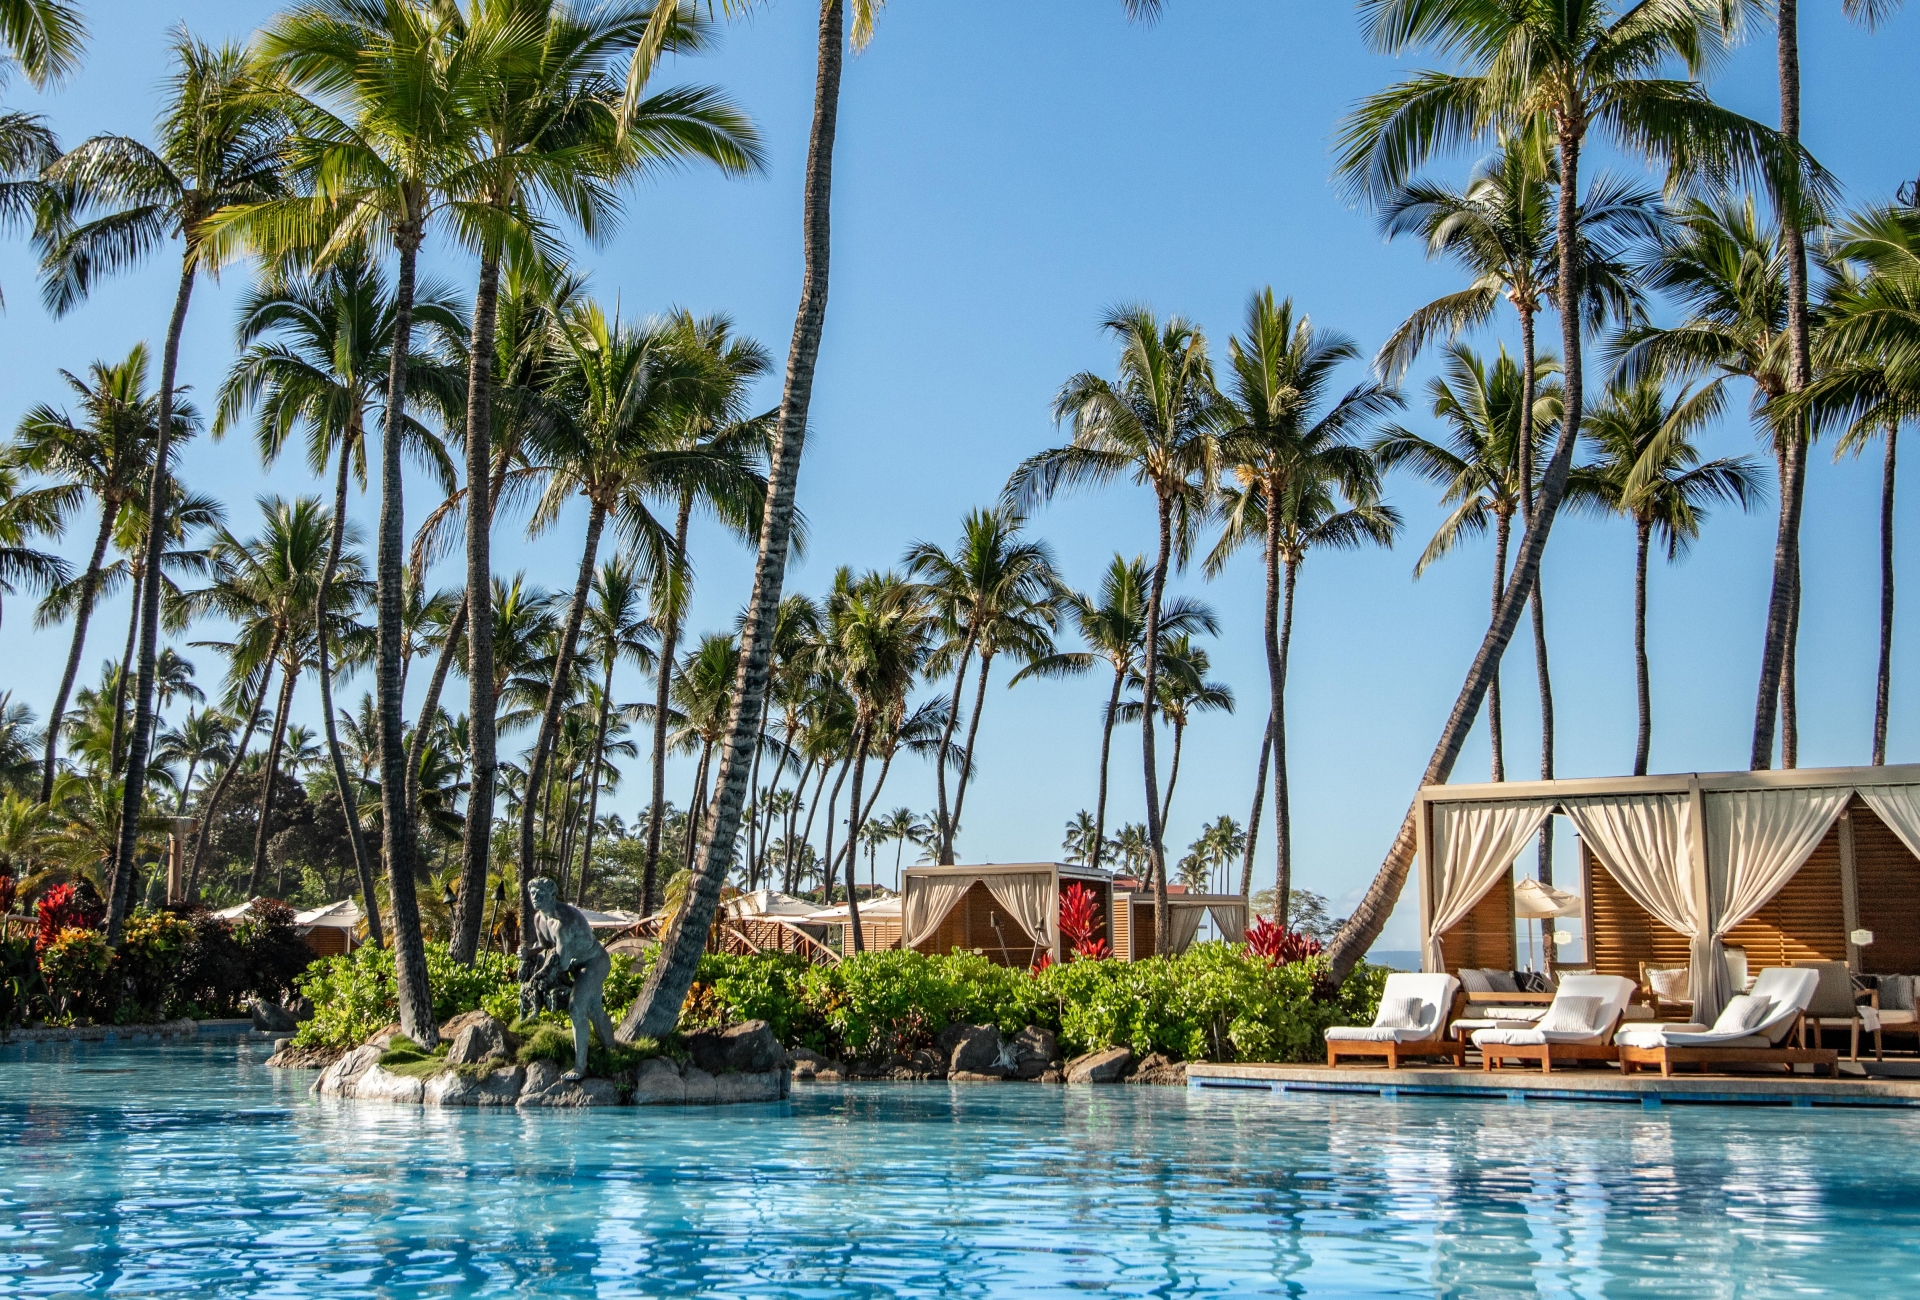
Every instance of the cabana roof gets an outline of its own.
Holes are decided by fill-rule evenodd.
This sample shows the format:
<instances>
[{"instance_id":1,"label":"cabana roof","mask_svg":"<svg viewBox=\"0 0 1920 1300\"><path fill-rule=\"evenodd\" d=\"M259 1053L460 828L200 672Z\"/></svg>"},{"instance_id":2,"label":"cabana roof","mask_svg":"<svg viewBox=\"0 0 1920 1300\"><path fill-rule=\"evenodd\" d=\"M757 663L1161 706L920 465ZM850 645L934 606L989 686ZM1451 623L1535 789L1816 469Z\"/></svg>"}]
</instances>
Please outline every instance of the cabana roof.
<instances>
[{"instance_id":1,"label":"cabana roof","mask_svg":"<svg viewBox=\"0 0 1920 1300\"><path fill-rule=\"evenodd\" d=\"M1900 861L1882 873L1896 892L1911 895L1920 876L1920 765L1707 773L1423 787L1415 802L1424 966L1435 971L1474 960L1474 953L1447 955L1444 938L1459 925L1464 931L1456 947L1471 947L1475 929L1504 924L1511 944L1512 891L1493 892L1495 883L1509 879L1514 858L1552 814L1565 814L1576 824L1583 852L1599 865L1588 891L1589 944L1595 943L1594 892L1604 887L1630 912L1638 929L1652 928L1686 943L1695 1019L1711 1020L1733 990L1720 950L1733 931L1781 896L1830 836L1831 898L1823 925L1843 935L1847 962L1859 970L1864 898L1855 850L1855 820L1870 824ZM1491 899L1502 917L1472 918Z\"/></svg>"},{"instance_id":2,"label":"cabana roof","mask_svg":"<svg viewBox=\"0 0 1920 1300\"><path fill-rule=\"evenodd\" d=\"M355 929L365 917L354 899L349 898L298 913L294 917L294 925L302 931L316 927Z\"/></svg>"}]
</instances>

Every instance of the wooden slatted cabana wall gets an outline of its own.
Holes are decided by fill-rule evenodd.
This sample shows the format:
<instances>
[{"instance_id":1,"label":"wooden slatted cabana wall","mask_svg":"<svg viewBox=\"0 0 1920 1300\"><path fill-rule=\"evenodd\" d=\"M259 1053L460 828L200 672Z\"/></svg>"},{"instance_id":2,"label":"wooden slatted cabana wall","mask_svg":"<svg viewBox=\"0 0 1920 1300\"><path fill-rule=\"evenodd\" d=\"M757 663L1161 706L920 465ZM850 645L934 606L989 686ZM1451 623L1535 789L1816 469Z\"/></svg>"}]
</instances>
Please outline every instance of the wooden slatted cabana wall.
<instances>
[{"instance_id":1,"label":"wooden slatted cabana wall","mask_svg":"<svg viewBox=\"0 0 1920 1300\"><path fill-rule=\"evenodd\" d=\"M1517 962L1517 947L1513 892L1513 875L1511 871L1489 889L1461 921L1442 934L1441 942L1447 970L1452 974L1464 969L1514 970Z\"/></svg>"}]
</instances>

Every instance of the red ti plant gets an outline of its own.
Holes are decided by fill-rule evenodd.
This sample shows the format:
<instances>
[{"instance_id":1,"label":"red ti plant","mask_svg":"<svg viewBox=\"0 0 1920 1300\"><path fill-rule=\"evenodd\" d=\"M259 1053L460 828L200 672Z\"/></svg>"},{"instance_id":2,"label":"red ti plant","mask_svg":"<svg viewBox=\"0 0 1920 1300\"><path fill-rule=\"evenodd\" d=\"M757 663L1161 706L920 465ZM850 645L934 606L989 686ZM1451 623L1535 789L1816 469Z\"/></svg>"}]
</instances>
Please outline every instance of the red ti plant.
<instances>
[{"instance_id":1,"label":"red ti plant","mask_svg":"<svg viewBox=\"0 0 1920 1300\"><path fill-rule=\"evenodd\" d=\"M1059 930L1071 953L1078 959L1099 960L1111 955L1106 939L1094 937L1098 924L1098 897L1084 885L1073 883L1060 892Z\"/></svg>"},{"instance_id":2,"label":"red ti plant","mask_svg":"<svg viewBox=\"0 0 1920 1300\"><path fill-rule=\"evenodd\" d=\"M18 878L10 872L0 871L0 915L10 915L17 897Z\"/></svg>"},{"instance_id":3,"label":"red ti plant","mask_svg":"<svg viewBox=\"0 0 1920 1300\"><path fill-rule=\"evenodd\" d=\"M1247 932L1246 939L1248 955L1265 959L1277 965L1285 965L1304 960L1321 952L1322 946L1318 940L1300 932L1287 930L1264 917L1258 917Z\"/></svg>"},{"instance_id":4,"label":"red ti plant","mask_svg":"<svg viewBox=\"0 0 1920 1300\"><path fill-rule=\"evenodd\" d=\"M105 909L97 893L89 887L83 890L70 883L63 883L50 889L41 897L36 910L37 921L36 950L43 951L54 943L65 930L96 930L104 918Z\"/></svg>"}]
</instances>

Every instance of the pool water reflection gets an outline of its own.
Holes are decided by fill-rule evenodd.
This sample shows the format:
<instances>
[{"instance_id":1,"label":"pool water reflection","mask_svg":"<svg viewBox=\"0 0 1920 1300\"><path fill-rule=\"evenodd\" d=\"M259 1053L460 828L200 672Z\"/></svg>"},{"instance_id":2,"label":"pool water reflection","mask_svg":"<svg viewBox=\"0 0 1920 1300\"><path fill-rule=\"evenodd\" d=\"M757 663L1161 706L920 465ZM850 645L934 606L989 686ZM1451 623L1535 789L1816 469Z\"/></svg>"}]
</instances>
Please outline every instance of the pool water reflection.
<instances>
[{"instance_id":1,"label":"pool water reflection","mask_svg":"<svg viewBox=\"0 0 1920 1300\"><path fill-rule=\"evenodd\" d=\"M265 1069L262 1049L232 1044L0 1048L0 1294L104 1293L227 1296L1005 1296L1092 1292L1124 1295L1882 1297L1920 1293L1920 1113L1870 1112L1249 1096L1134 1087L885 1085L799 1088L789 1103L736 1108L482 1114L320 1101L305 1093L313 1074Z\"/></svg>"}]
</instances>

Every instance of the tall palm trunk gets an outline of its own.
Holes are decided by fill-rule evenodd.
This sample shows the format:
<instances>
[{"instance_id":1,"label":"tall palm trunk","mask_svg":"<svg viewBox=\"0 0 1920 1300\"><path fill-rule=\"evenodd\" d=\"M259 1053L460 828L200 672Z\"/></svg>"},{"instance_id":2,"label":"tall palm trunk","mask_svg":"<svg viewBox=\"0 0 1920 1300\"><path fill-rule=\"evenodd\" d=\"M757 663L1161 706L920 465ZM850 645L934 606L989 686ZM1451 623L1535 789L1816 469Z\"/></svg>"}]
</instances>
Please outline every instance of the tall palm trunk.
<instances>
[{"instance_id":1,"label":"tall palm trunk","mask_svg":"<svg viewBox=\"0 0 1920 1300\"><path fill-rule=\"evenodd\" d=\"M245 756L268 697L280 644L278 629L272 635L262 663L261 681L235 743L234 751L228 764L203 803L199 819L199 831L186 889L188 900L194 898L210 838L225 795Z\"/></svg>"},{"instance_id":2,"label":"tall palm trunk","mask_svg":"<svg viewBox=\"0 0 1920 1300\"><path fill-rule=\"evenodd\" d=\"M1171 554L1171 528L1170 503L1157 493L1157 547L1155 567L1152 574L1145 620L1142 677L1142 743L1149 858L1149 868L1153 876L1155 939L1156 951L1164 951L1168 933L1167 875L1163 825L1160 815L1152 702L1156 698L1160 612Z\"/></svg>"},{"instance_id":3,"label":"tall palm trunk","mask_svg":"<svg viewBox=\"0 0 1920 1300\"><path fill-rule=\"evenodd\" d=\"M702 746L700 757L697 764L687 812L685 841L681 866L683 870L691 870L695 861L699 831L704 822L707 785L713 746L711 741L705 741Z\"/></svg>"},{"instance_id":4,"label":"tall palm trunk","mask_svg":"<svg viewBox=\"0 0 1920 1300\"><path fill-rule=\"evenodd\" d=\"M1581 124L1558 109L1555 113L1561 180L1557 206L1558 301L1564 356L1564 419L1535 504L1533 525L1525 534L1504 595L1473 662L1421 780L1423 786L1447 781L1502 656L1535 587L1542 555L1563 498L1579 433L1583 391L1576 229ZM1340 984L1376 940L1404 887L1416 847L1415 805L1411 805L1370 888L1331 944L1329 978Z\"/></svg>"},{"instance_id":5,"label":"tall palm trunk","mask_svg":"<svg viewBox=\"0 0 1920 1300\"><path fill-rule=\"evenodd\" d=\"M283 665L282 685L263 771L262 787L257 807L257 817L247 890L249 899L257 896L267 854L273 786L284 741L292 701L298 678L297 665Z\"/></svg>"},{"instance_id":6,"label":"tall palm trunk","mask_svg":"<svg viewBox=\"0 0 1920 1300\"><path fill-rule=\"evenodd\" d=\"M67 705L82 659L87 631L98 589L102 565L117 515L117 505L103 501L100 525L88 566L82 577L75 610L75 625L67 661L46 729L40 800L42 804L50 802L56 769L58 740Z\"/></svg>"},{"instance_id":7,"label":"tall palm trunk","mask_svg":"<svg viewBox=\"0 0 1920 1300\"><path fill-rule=\"evenodd\" d=\"M857 849L863 820L861 795L871 730L871 718L862 718L858 724L849 803L848 862L847 870L849 921L854 953L865 952L857 898ZM964 783L959 794L964 797Z\"/></svg>"},{"instance_id":8,"label":"tall palm trunk","mask_svg":"<svg viewBox=\"0 0 1920 1300\"><path fill-rule=\"evenodd\" d=\"M1804 493L1805 454L1803 421L1796 416L1783 434L1781 507L1750 758L1754 771L1772 766L1775 725L1788 669L1789 647L1797 620L1795 608L1799 576L1799 539ZM1808 272L1801 206L1797 193L1790 193L1780 202L1781 247L1787 263L1787 392L1795 395L1804 389L1811 376L1808 311ZM1797 0L1779 0L1776 13L1781 135L1796 145L1800 136L1800 80L1797 31Z\"/></svg>"},{"instance_id":9,"label":"tall palm trunk","mask_svg":"<svg viewBox=\"0 0 1920 1300\"><path fill-rule=\"evenodd\" d=\"M1252 876L1262 811L1265 801L1266 785L1272 752L1274 724L1273 714L1270 710L1260 749L1255 781L1253 802L1250 812L1244 844L1240 893L1243 899L1251 899Z\"/></svg>"},{"instance_id":10,"label":"tall palm trunk","mask_svg":"<svg viewBox=\"0 0 1920 1300\"><path fill-rule=\"evenodd\" d=\"M855 753L851 747L840 765L840 769L828 798L823 861L825 876L825 906L832 906L837 869L837 859L834 848L837 802L852 765Z\"/></svg>"},{"instance_id":11,"label":"tall palm trunk","mask_svg":"<svg viewBox=\"0 0 1920 1300\"><path fill-rule=\"evenodd\" d=\"M461 881L453 931L453 958L470 964L478 950L490 853L497 769L497 698L494 688L494 669L490 540L493 506L491 483L491 400L493 390L499 259L490 249L480 268L471 345L466 440L466 467L469 495L466 546L467 630L469 702L469 786L466 823L463 832Z\"/></svg>"},{"instance_id":12,"label":"tall palm trunk","mask_svg":"<svg viewBox=\"0 0 1920 1300\"><path fill-rule=\"evenodd\" d=\"M815 104L803 197L805 272L772 458L753 588L742 633L743 652L720 771L720 790L699 870L643 990L623 1021L619 1036L628 1043L637 1035L658 1036L670 1031L692 982L733 856L739 817L745 799L751 747L765 698L794 512L799 464L825 313L829 277L831 175L844 39L844 0L822 0Z\"/></svg>"},{"instance_id":13,"label":"tall palm trunk","mask_svg":"<svg viewBox=\"0 0 1920 1300\"><path fill-rule=\"evenodd\" d=\"M936 817L937 857L940 865L952 865L953 859L954 822L958 817L950 815L946 776L946 768L953 734L958 724L965 682L975 641L975 627L969 622L956 672L949 713L942 730L935 760L937 803Z\"/></svg>"},{"instance_id":14,"label":"tall palm trunk","mask_svg":"<svg viewBox=\"0 0 1920 1300\"><path fill-rule=\"evenodd\" d=\"M1523 528L1534 528L1534 463L1537 344L1535 331L1537 303L1530 296L1517 302L1522 338L1523 367L1519 462ZM1541 742L1540 779L1554 780L1554 731L1553 704L1540 581L1536 578L1531 609L1535 658L1541 713ZM1552 817L1542 825L1538 843L1537 878L1543 883L1552 883ZM1547 949L1547 969L1552 970L1552 948Z\"/></svg>"},{"instance_id":15,"label":"tall palm trunk","mask_svg":"<svg viewBox=\"0 0 1920 1300\"><path fill-rule=\"evenodd\" d=\"M415 725L407 738L406 793L408 804L418 819L420 806L420 770L422 754L441 712L440 703L447 677L457 653L457 645L468 624L469 601L464 592L448 626L432 672ZM403 693L406 674L403 668Z\"/></svg>"},{"instance_id":16,"label":"tall palm trunk","mask_svg":"<svg viewBox=\"0 0 1920 1300\"><path fill-rule=\"evenodd\" d=\"M1173 725L1174 744L1166 788L1163 797L1161 812L1161 818L1163 826L1170 822L1170 812L1179 773L1183 747L1185 722L1175 718Z\"/></svg>"},{"instance_id":17,"label":"tall palm trunk","mask_svg":"<svg viewBox=\"0 0 1920 1300\"><path fill-rule=\"evenodd\" d=\"M1798 733L1797 724L1797 640L1802 600L1800 566L1796 539L1796 555L1792 576L1787 635L1782 654L1780 741L1780 762L1783 769L1797 768ZM1805 481L1805 449L1800 452L1801 465L1795 483L1796 492L1804 495Z\"/></svg>"},{"instance_id":18,"label":"tall palm trunk","mask_svg":"<svg viewBox=\"0 0 1920 1300\"><path fill-rule=\"evenodd\" d=\"M532 917L529 883L536 870L534 820L535 805L541 800L552 751L557 739L573 665L575 648L590 594L598 547L608 509L598 498L590 498L590 507L580 566L562 629L539 731L529 760L519 833L519 875L521 916ZM521 950L524 959L533 952L532 926L523 922Z\"/></svg>"},{"instance_id":19,"label":"tall palm trunk","mask_svg":"<svg viewBox=\"0 0 1920 1300\"><path fill-rule=\"evenodd\" d=\"M1125 665L1117 665L1108 703L1103 716L1103 721L1095 818L1096 830L1089 865L1097 870L1100 866L1105 850L1104 824L1107 804L1111 738L1125 676Z\"/></svg>"},{"instance_id":20,"label":"tall palm trunk","mask_svg":"<svg viewBox=\"0 0 1920 1300\"><path fill-rule=\"evenodd\" d=\"M1291 839L1290 798L1285 713L1285 690L1289 661L1298 561L1290 558L1286 564L1281 618L1278 637L1279 686L1274 698L1272 718L1273 768L1276 835L1275 923L1283 928L1287 926L1290 909L1291 873Z\"/></svg>"},{"instance_id":21,"label":"tall palm trunk","mask_svg":"<svg viewBox=\"0 0 1920 1300\"><path fill-rule=\"evenodd\" d=\"M580 862L580 874L576 895L576 905L584 908L597 815L598 800L601 786L601 770L610 715L611 685L614 663L610 654L604 662L601 699L590 762L589 793Z\"/></svg>"},{"instance_id":22,"label":"tall palm trunk","mask_svg":"<svg viewBox=\"0 0 1920 1300\"><path fill-rule=\"evenodd\" d=\"M1875 767L1886 763L1886 743L1890 693L1891 655L1895 593L1893 540L1898 419L1888 421L1883 472L1880 553L1881 575L1880 611L1880 634L1872 760Z\"/></svg>"},{"instance_id":23,"label":"tall palm trunk","mask_svg":"<svg viewBox=\"0 0 1920 1300\"><path fill-rule=\"evenodd\" d=\"M1649 665L1646 640L1647 622L1647 578L1651 523L1643 519L1636 524L1636 551L1634 605L1634 642L1638 727L1633 774L1640 777L1647 774L1650 748L1651 720Z\"/></svg>"},{"instance_id":24,"label":"tall palm trunk","mask_svg":"<svg viewBox=\"0 0 1920 1300\"><path fill-rule=\"evenodd\" d=\"M147 533L142 549L146 559L136 604L140 611L139 656L135 690L133 727L129 738L118 840L113 861L107 924L108 943L118 945L123 921L131 903L139 822L145 803L146 770L154 726L154 680L156 674L160 580L166 537L166 511L175 381L180 340L194 284L196 251L190 249L184 261L163 352L158 401L155 458L150 477Z\"/></svg>"},{"instance_id":25,"label":"tall palm trunk","mask_svg":"<svg viewBox=\"0 0 1920 1300\"><path fill-rule=\"evenodd\" d=\"M965 799L970 783L971 769L980 722L986 695L992 655L983 651L980 659L976 694L972 716L969 720L966 748L962 761L952 818L948 831L948 863L952 860L952 842L959 829Z\"/></svg>"},{"instance_id":26,"label":"tall palm trunk","mask_svg":"<svg viewBox=\"0 0 1920 1300\"><path fill-rule=\"evenodd\" d=\"M422 235L421 202L411 195L411 213L394 235L399 258L394 307L394 328L381 454L381 491L376 564L377 577L376 698L379 721L383 833L394 941L397 1002L402 1031L425 1048L437 1044L414 875L415 863L414 817L406 796L407 749L402 712L406 647L403 619L404 501L400 451L406 416L407 384L418 253Z\"/></svg>"},{"instance_id":27,"label":"tall palm trunk","mask_svg":"<svg viewBox=\"0 0 1920 1300\"><path fill-rule=\"evenodd\" d=\"M768 811L768 829L762 833L758 848L758 857L752 864L754 876L764 875L770 888L772 879L770 863L772 826L774 818L779 815ZM782 743L775 771L767 789L772 792L777 792L785 771L790 745ZM789 741L792 733L791 727L787 727L786 732ZM764 730L761 742L764 746Z\"/></svg>"},{"instance_id":28,"label":"tall palm trunk","mask_svg":"<svg viewBox=\"0 0 1920 1300\"><path fill-rule=\"evenodd\" d=\"M1491 779L1496 782L1505 782L1503 726L1500 684L1500 664L1496 661L1488 690L1487 709L1491 755ZM1492 587L1491 609L1497 616L1504 589L1511 534L1511 516L1502 513L1497 515L1496 530L1496 564Z\"/></svg>"},{"instance_id":29,"label":"tall palm trunk","mask_svg":"<svg viewBox=\"0 0 1920 1300\"><path fill-rule=\"evenodd\" d=\"M351 454L362 433L362 413L356 409L341 445L329 548L316 593L316 655L324 734L357 878L363 897L370 939L377 948L382 942L373 864L358 817L358 798L339 742L333 702L328 611L331 587L343 549L350 478Z\"/></svg>"},{"instance_id":30,"label":"tall palm trunk","mask_svg":"<svg viewBox=\"0 0 1920 1300\"><path fill-rule=\"evenodd\" d=\"M113 717L109 740L110 773L117 777L123 770L127 687L132 672L140 621L140 600L144 567L141 557L136 556L131 566L133 582L132 602L129 612L128 629L114 691Z\"/></svg>"},{"instance_id":31,"label":"tall palm trunk","mask_svg":"<svg viewBox=\"0 0 1920 1300\"><path fill-rule=\"evenodd\" d=\"M652 792L651 813L642 877L642 915L652 915L660 901L657 867L665 805L665 775L670 698L674 660L682 612L681 586L692 503L691 494L683 491L678 507L673 558L674 571L667 576L664 626L660 629L661 645L657 674L652 753Z\"/></svg>"}]
</instances>

